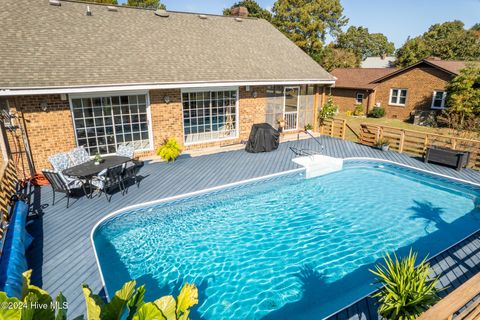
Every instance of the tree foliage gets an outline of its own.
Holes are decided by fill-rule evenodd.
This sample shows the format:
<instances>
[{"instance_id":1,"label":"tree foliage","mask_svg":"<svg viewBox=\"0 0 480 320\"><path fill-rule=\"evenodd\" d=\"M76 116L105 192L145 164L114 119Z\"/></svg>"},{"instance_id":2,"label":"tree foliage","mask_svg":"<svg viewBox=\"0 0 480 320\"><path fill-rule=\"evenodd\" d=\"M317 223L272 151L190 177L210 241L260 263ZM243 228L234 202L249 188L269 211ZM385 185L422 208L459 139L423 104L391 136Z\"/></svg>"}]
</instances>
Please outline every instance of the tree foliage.
<instances>
[{"instance_id":1,"label":"tree foliage","mask_svg":"<svg viewBox=\"0 0 480 320\"><path fill-rule=\"evenodd\" d=\"M341 28L347 24L348 20L343 14L343 8L338 0L277 0L274 5L273 10L273 21L277 28L281 31L291 40L308 54L312 57L321 53L327 35L329 34L335 37L341 32Z\"/></svg>"},{"instance_id":2,"label":"tree foliage","mask_svg":"<svg viewBox=\"0 0 480 320\"><path fill-rule=\"evenodd\" d=\"M317 62L321 63L322 67L329 71L330 71L336 68L353 68L359 66L359 61L357 57L353 51L349 49L335 48L333 44L328 44L322 51L320 55L314 56L314 58Z\"/></svg>"},{"instance_id":3,"label":"tree foliage","mask_svg":"<svg viewBox=\"0 0 480 320\"><path fill-rule=\"evenodd\" d=\"M480 23L477 23L473 25L470 29L471 30L476 31L480 31Z\"/></svg>"},{"instance_id":4,"label":"tree foliage","mask_svg":"<svg viewBox=\"0 0 480 320\"><path fill-rule=\"evenodd\" d=\"M138 7L154 9L166 9L166 6L158 0L128 0L127 5L128 6Z\"/></svg>"},{"instance_id":5,"label":"tree foliage","mask_svg":"<svg viewBox=\"0 0 480 320\"><path fill-rule=\"evenodd\" d=\"M463 22L456 20L455 21L447 22L440 24L434 24L423 35L407 40L403 46L397 52L397 64L400 66L406 66L414 63L429 56L437 56L444 60L480 60L480 38L477 31L472 29L466 30Z\"/></svg>"},{"instance_id":6,"label":"tree foliage","mask_svg":"<svg viewBox=\"0 0 480 320\"><path fill-rule=\"evenodd\" d=\"M447 97L446 104L448 108L444 112L440 118L440 121L452 128L458 130L479 130L479 123L478 119L480 115L480 64L469 63L466 68L462 69L458 75L447 85Z\"/></svg>"},{"instance_id":7,"label":"tree foliage","mask_svg":"<svg viewBox=\"0 0 480 320\"><path fill-rule=\"evenodd\" d=\"M247 8L249 13L249 16L252 17L264 19L268 21L272 21L272 14L267 10L261 7L256 1L252 0L245 0L237 2L229 8L225 8L223 11L223 15L227 16L231 16L232 14L232 10L233 8L242 6Z\"/></svg>"},{"instance_id":8,"label":"tree foliage","mask_svg":"<svg viewBox=\"0 0 480 320\"><path fill-rule=\"evenodd\" d=\"M360 26L358 27L350 26L345 33L339 34L336 43L336 48L348 49L354 52L359 60L363 60L367 57L374 56L390 55L394 53L395 49L394 44L388 41L387 37L381 33L369 33L368 28Z\"/></svg>"}]
</instances>

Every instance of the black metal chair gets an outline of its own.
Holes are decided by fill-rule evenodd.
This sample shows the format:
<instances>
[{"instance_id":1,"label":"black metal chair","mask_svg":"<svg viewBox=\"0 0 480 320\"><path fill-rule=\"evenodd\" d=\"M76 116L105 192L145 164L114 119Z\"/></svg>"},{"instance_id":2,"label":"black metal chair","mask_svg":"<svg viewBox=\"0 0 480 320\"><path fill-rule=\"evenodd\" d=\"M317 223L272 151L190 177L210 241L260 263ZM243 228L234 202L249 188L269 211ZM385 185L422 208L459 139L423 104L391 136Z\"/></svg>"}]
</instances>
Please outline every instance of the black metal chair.
<instances>
[{"instance_id":1,"label":"black metal chair","mask_svg":"<svg viewBox=\"0 0 480 320\"><path fill-rule=\"evenodd\" d=\"M132 160L124 164L123 178L124 186L124 193L128 193L129 181L133 180L138 189L140 182L140 181L138 177L138 173L143 166L144 165L143 161L136 160Z\"/></svg>"},{"instance_id":2,"label":"black metal chair","mask_svg":"<svg viewBox=\"0 0 480 320\"><path fill-rule=\"evenodd\" d=\"M123 194L124 187L123 180L123 172L124 170L123 165L113 167L109 168L102 174L102 173L92 179L91 184L99 190L99 191L104 193L109 203L113 195L108 196L108 193L118 187Z\"/></svg>"},{"instance_id":3,"label":"black metal chair","mask_svg":"<svg viewBox=\"0 0 480 320\"><path fill-rule=\"evenodd\" d=\"M55 196L56 192L64 193L67 198L67 209L69 206L69 200L74 190L79 189L85 189L81 180L76 180L66 181L64 177L59 173L55 171L45 169L41 171L49 182L52 188L53 192L53 197L52 206L55 205Z\"/></svg>"}]
</instances>

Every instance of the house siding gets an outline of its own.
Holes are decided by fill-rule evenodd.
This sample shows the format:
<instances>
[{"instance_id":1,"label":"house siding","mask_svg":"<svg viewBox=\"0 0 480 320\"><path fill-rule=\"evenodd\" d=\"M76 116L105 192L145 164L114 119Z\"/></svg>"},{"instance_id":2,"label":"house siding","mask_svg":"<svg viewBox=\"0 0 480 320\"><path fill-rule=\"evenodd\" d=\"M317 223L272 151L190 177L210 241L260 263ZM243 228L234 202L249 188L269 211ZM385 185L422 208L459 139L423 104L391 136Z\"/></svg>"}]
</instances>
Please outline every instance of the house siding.
<instances>
[{"instance_id":1,"label":"house siding","mask_svg":"<svg viewBox=\"0 0 480 320\"><path fill-rule=\"evenodd\" d=\"M417 67L396 75L381 82L376 88L376 102L380 102L381 106L385 108L387 117L405 120L409 120L416 110L431 110L432 99L434 90L445 90L446 85L451 79L450 75L438 69L430 67ZM397 106L389 104L390 92L391 88L404 88L408 90L406 102L405 106Z\"/></svg>"},{"instance_id":2,"label":"house siding","mask_svg":"<svg viewBox=\"0 0 480 320\"><path fill-rule=\"evenodd\" d=\"M152 156L166 138L174 137L182 145L184 150L190 150L234 144L248 139L252 124L267 122L267 88L263 86L251 86L248 91L244 86L238 88L238 120L239 136L233 139L184 145L183 120L183 114L180 89L162 90L153 90L149 91L152 136L153 144L152 150L137 152L136 157ZM32 153L35 170L38 174L43 168L51 168L48 157L56 153L69 151L76 146L75 134L70 106L68 98L63 100L60 95L37 95L33 96L20 96L9 98L10 111L17 113L26 120L20 124L25 128ZM28 176L28 163L25 153L18 151L25 150L20 130L8 132L8 141L18 165L25 168L26 176ZM305 122L311 123L314 111L313 96L303 95L300 100L299 115L299 129L303 128ZM47 102L47 111L42 110L41 106L43 102ZM165 96L170 96L170 102L165 104ZM271 123L275 128L277 123Z\"/></svg>"}]
</instances>

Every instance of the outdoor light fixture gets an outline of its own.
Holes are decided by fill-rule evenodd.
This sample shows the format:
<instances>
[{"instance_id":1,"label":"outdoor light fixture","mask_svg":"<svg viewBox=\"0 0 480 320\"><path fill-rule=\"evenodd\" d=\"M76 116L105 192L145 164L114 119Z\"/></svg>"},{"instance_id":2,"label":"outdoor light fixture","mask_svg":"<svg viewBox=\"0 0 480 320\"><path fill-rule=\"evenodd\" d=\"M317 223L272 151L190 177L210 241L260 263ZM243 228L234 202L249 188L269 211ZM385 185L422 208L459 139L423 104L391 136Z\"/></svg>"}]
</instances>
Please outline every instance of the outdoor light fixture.
<instances>
[{"instance_id":1,"label":"outdoor light fixture","mask_svg":"<svg viewBox=\"0 0 480 320\"><path fill-rule=\"evenodd\" d=\"M166 104L169 104L171 100L171 99L169 95L165 95L167 96L164 96L164 100Z\"/></svg>"},{"instance_id":2,"label":"outdoor light fixture","mask_svg":"<svg viewBox=\"0 0 480 320\"><path fill-rule=\"evenodd\" d=\"M48 109L48 103L45 101L44 101L40 103L40 107L42 110L42 111L46 112Z\"/></svg>"},{"instance_id":3,"label":"outdoor light fixture","mask_svg":"<svg viewBox=\"0 0 480 320\"><path fill-rule=\"evenodd\" d=\"M257 98L258 94L257 91L253 91L252 95L254 97L252 98Z\"/></svg>"}]
</instances>

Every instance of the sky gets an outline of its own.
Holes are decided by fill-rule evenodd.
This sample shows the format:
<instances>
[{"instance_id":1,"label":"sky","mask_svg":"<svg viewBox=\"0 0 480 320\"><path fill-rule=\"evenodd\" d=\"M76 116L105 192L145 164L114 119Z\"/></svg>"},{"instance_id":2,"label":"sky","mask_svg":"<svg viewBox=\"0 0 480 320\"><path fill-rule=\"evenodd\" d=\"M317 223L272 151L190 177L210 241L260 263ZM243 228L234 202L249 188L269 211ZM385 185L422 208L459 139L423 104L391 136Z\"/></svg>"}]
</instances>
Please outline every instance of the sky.
<instances>
[{"instance_id":1,"label":"sky","mask_svg":"<svg viewBox=\"0 0 480 320\"><path fill-rule=\"evenodd\" d=\"M370 32L380 32L384 34L394 43L397 48L401 46L409 36L414 37L420 35L426 31L430 25L456 19L464 22L467 28L480 21L480 0L355 0L340 0L344 10L344 15L349 18L349 25L362 26L367 27ZM223 9L232 5L236 0L161 0L169 10L204 13L221 14ZM268 9L272 8L274 0L256 0L261 6Z\"/></svg>"}]
</instances>

